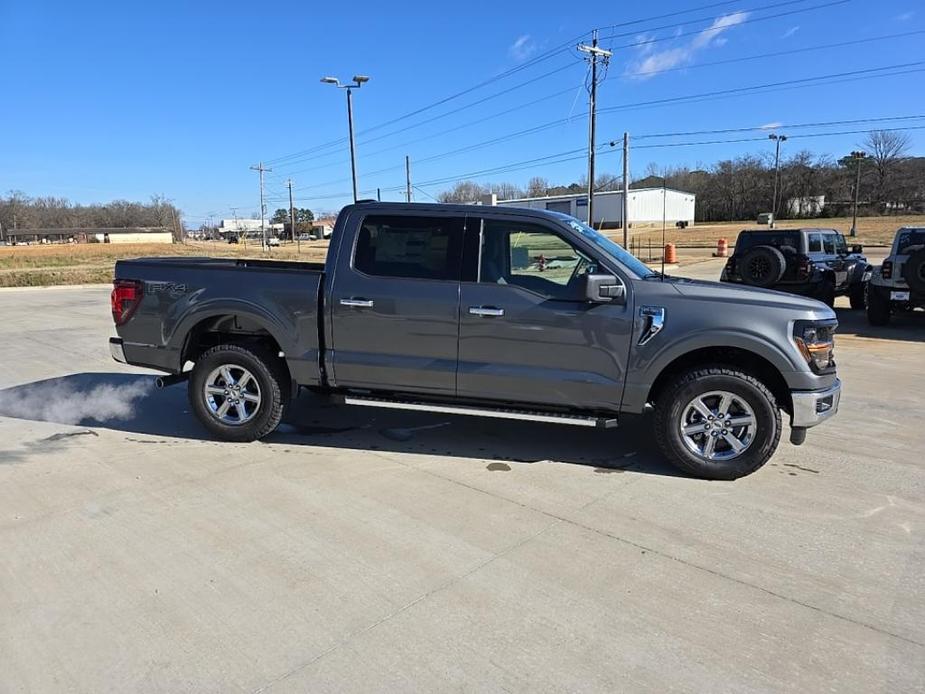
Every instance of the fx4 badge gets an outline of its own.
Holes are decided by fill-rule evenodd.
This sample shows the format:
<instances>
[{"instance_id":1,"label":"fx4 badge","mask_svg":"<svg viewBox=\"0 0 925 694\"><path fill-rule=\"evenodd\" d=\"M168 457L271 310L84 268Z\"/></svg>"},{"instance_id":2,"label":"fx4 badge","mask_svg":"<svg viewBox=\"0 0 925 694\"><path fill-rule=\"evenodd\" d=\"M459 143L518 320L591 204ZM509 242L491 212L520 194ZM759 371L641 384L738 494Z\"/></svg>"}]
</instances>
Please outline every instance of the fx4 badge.
<instances>
[{"instance_id":1,"label":"fx4 badge","mask_svg":"<svg viewBox=\"0 0 925 694\"><path fill-rule=\"evenodd\" d=\"M168 282L146 282L146 291L150 293L167 293L171 298L176 298L186 293L188 287L184 284Z\"/></svg>"}]
</instances>

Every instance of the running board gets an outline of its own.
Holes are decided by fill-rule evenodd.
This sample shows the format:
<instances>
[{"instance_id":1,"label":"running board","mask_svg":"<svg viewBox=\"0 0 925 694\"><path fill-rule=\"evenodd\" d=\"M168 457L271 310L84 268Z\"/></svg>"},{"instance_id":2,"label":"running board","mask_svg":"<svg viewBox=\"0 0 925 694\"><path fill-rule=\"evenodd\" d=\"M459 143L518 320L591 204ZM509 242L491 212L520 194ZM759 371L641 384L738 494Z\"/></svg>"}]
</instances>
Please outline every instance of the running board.
<instances>
[{"instance_id":1,"label":"running board","mask_svg":"<svg viewBox=\"0 0 925 694\"><path fill-rule=\"evenodd\" d=\"M551 423L600 428L612 428L617 426L617 418L612 418L539 412L523 410L486 408L460 405L443 405L424 402L402 401L348 395L343 398L344 404L350 405L462 415Z\"/></svg>"}]
</instances>

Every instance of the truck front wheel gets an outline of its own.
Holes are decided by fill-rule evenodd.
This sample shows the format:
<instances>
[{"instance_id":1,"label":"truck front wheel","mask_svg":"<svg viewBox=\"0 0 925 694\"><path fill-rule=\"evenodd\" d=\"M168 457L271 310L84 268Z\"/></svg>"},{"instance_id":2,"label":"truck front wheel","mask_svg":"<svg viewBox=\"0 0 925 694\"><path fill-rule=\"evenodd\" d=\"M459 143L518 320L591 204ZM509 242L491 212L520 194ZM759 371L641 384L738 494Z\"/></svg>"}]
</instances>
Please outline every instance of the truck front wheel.
<instances>
[{"instance_id":1,"label":"truck front wheel","mask_svg":"<svg viewBox=\"0 0 925 694\"><path fill-rule=\"evenodd\" d=\"M781 415L773 395L761 381L741 370L719 366L704 366L683 372L656 398L655 429L657 442L664 456L678 468L697 477L718 480L733 480L752 473L768 461L778 447L781 431Z\"/></svg>"},{"instance_id":2,"label":"truck front wheel","mask_svg":"<svg viewBox=\"0 0 925 694\"><path fill-rule=\"evenodd\" d=\"M204 352L195 364L188 385L188 397L193 410L205 428L217 438L229 441L245 442L259 439L273 431L281 420L285 404L286 383L278 357L259 346L236 344L220 344Z\"/></svg>"}]
</instances>

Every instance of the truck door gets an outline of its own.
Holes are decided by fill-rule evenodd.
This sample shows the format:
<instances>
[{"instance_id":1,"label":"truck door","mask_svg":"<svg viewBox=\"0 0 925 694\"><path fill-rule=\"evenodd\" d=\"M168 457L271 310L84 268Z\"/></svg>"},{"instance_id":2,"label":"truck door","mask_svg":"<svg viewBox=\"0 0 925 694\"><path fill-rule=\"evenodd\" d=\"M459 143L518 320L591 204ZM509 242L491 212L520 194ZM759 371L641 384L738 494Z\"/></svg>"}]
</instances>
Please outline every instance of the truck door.
<instances>
[{"instance_id":1,"label":"truck door","mask_svg":"<svg viewBox=\"0 0 925 694\"><path fill-rule=\"evenodd\" d=\"M379 213L362 216L356 235L345 235L341 241L330 295L330 358L335 386L342 387L449 395L455 394L458 326L458 297L465 216L432 217L415 213L385 214Z\"/></svg>"},{"instance_id":2,"label":"truck door","mask_svg":"<svg viewBox=\"0 0 925 694\"><path fill-rule=\"evenodd\" d=\"M459 366L456 391L460 397L486 398L512 403L532 403L588 409L617 410L621 402L633 322L632 297L628 295L625 305L593 303L584 298L583 275L590 271L610 272L609 268L600 266L592 250L554 226L506 215L495 217L487 215L482 219L468 219L466 233L480 235L480 243L468 245L480 249L475 281L463 281L460 286Z\"/></svg>"}]
</instances>

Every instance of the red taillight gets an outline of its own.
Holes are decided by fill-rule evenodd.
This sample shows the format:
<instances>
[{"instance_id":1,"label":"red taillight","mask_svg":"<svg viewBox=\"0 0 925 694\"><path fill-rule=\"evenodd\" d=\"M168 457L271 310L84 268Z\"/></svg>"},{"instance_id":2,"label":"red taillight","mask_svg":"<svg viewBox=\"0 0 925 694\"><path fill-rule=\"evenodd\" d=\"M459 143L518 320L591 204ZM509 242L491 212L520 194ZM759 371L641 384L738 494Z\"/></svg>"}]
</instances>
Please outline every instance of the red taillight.
<instances>
[{"instance_id":1,"label":"red taillight","mask_svg":"<svg viewBox=\"0 0 925 694\"><path fill-rule=\"evenodd\" d=\"M797 269L797 274L799 279L806 279L811 276L813 267L812 261L807 256L801 256L799 259Z\"/></svg>"},{"instance_id":2,"label":"red taillight","mask_svg":"<svg viewBox=\"0 0 925 694\"><path fill-rule=\"evenodd\" d=\"M881 266L881 277L884 279L891 279L892 275L893 266L893 262L888 260L884 260Z\"/></svg>"},{"instance_id":3,"label":"red taillight","mask_svg":"<svg viewBox=\"0 0 925 694\"><path fill-rule=\"evenodd\" d=\"M129 320L140 303L143 295L143 285L142 281L115 279L111 296L111 307L113 319L117 326L121 326Z\"/></svg>"}]
</instances>

